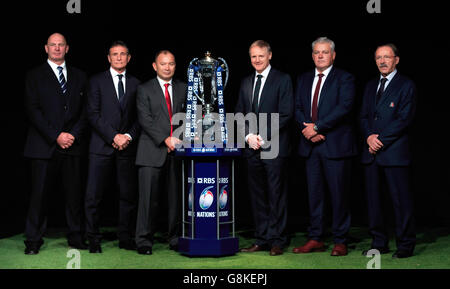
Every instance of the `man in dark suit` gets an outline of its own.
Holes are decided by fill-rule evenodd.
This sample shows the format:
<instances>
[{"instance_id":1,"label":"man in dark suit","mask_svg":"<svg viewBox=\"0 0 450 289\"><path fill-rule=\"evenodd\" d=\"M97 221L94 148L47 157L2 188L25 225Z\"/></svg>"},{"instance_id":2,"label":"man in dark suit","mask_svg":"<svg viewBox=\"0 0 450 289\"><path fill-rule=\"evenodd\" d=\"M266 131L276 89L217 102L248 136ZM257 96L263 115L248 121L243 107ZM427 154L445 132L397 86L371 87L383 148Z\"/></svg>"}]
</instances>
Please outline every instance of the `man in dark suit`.
<instances>
[{"instance_id":1,"label":"man in dark suit","mask_svg":"<svg viewBox=\"0 0 450 289\"><path fill-rule=\"evenodd\" d=\"M285 229L287 221L287 183L286 160L289 155L289 134L288 127L293 115L293 90L290 76L271 67L270 62L272 55L271 47L266 41L258 40L251 45L249 51L251 63L256 72L243 79L240 89L238 101L235 109L236 113L268 114L267 122L258 122L254 130L246 124L245 133L248 146L244 151L248 166L248 182L255 227L255 242L251 247L241 249L241 252L255 252L269 249L271 256L281 255L287 243L287 238L285 234ZM275 143L271 136L278 137L279 148L278 153L274 158L269 159L264 157L264 151L268 149L266 146L268 142ZM279 127L271 127L271 118L274 113L279 114ZM267 129L267 137L261 136L263 130Z\"/></svg>"},{"instance_id":2,"label":"man in dark suit","mask_svg":"<svg viewBox=\"0 0 450 289\"><path fill-rule=\"evenodd\" d=\"M127 45L121 41L116 41L110 46L108 57L110 64L110 69L94 76L90 79L88 92L87 109L88 119L92 129L89 151L89 160L88 175L85 204L89 249L91 253L101 253L101 235L99 229L99 206L103 196L115 178L119 193L119 210L118 231L119 247L131 250L136 248L133 238L135 229L137 194L137 171L135 165L136 148L140 129L137 119L136 108L136 93L137 87L140 82L126 71L126 67L131 57Z\"/></svg>"},{"instance_id":3,"label":"man in dark suit","mask_svg":"<svg viewBox=\"0 0 450 289\"><path fill-rule=\"evenodd\" d=\"M362 162L364 166L369 220L369 231L373 239L371 249L377 249L382 253L389 253L388 244L389 240L384 222L381 199L382 190L382 182L386 183L393 203L396 227L397 249L393 254L393 258L406 258L412 256L416 241L413 211L413 202L409 176L409 168L411 161L411 156L409 146L409 139L410 127L416 110L416 89L414 83L395 69L399 61L397 49L392 43L378 47L375 53L375 60L381 75L367 84L365 89L360 117L360 124L364 141L364 147L362 153ZM363 254L368 254L366 250Z\"/></svg>"},{"instance_id":4,"label":"man in dark suit","mask_svg":"<svg viewBox=\"0 0 450 289\"><path fill-rule=\"evenodd\" d=\"M25 230L26 244L25 254L38 254L43 241L42 237L46 230L47 222L46 214L49 195L52 189L57 185L56 180L61 180L57 187L65 192L66 212L66 220L69 228L68 239L68 245L80 249L86 249L82 234L82 196L80 162L84 140L84 134L87 123L83 110L86 79L85 73L73 67L66 65L65 56L69 49L64 36L58 33L53 33L48 39L45 49L48 56L47 62L30 71L26 79L25 103L30 125L24 150L24 156L31 159L31 184L32 188Z\"/></svg>"},{"instance_id":5,"label":"man in dark suit","mask_svg":"<svg viewBox=\"0 0 450 289\"><path fill-rule=\"evenodd\" d=\"M325 231L324 220L325 200L327 187L331 195L332 213L332 231L334 238L334 247L331 252L331 256L340 256L347 255L347 237L350 227L350 214L348 204L348 194L350 190L351 158L357 154L355 139L352 123L352 113L355 91L354 78L351 74L332 66L336 55L334 42L326 37L320 37L312 43L312 57L315 64L315 70L304 74L298 78L295 96L295 116L299 129L302 134L298 149L299 155L306 158L306 167L310 214L309 241L303 246L294 248L294 253L308 253L314 251L325 251L323 239Z\"/></svg>"},{"instance_id":6,"label":"man in dark suit","mask_svg":"<svg viewBox=\"0 0 450 289\"><path fill-rule=\"evenodd\" d=\"M138 249L138 253L148 255L152 254L153 239L156 227L156 220L160 201L162 197L166 197L168 201L168 240L170 249L177 250L181 226L181 204L180 200L181 194L181 165L180 160L175 159L174 154L175 144L181 144L181 140L171 135L177 127L171 125L172 116L176 113L181 112L184 107L187 87L186 83L173 79L176 67L175 56L169 50L162 50L156 54L153 67L158 76L138 86L137 102L138 119L142 129L139 141L136 162L139 167L138 171L139 183L139 201L136 234L136 242Z\"/></svg>"}]
</instances>

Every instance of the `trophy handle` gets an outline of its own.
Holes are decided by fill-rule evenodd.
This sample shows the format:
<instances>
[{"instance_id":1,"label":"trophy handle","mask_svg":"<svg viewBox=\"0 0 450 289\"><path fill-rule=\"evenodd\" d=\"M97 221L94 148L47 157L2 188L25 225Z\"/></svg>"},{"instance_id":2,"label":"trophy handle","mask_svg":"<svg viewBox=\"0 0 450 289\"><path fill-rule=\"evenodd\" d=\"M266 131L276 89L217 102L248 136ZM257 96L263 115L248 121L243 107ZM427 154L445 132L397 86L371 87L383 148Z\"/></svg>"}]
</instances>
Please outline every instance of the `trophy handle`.
<instances>
[{"instance_id":1,"label":"trophy handle","mask_svg":"<svg viewBox=\"0 0 450 289\"><path fill-rule=\"evenodd\" d=\"M217 59L221 60L224 64L224 70L226 73L225 82L223 88L224 86L224 90L226 88L229 76L229 71L227 62L224 59L220 57Z\"/></svg>"},{"instance_id":2,"label":"trophy handle","mask_svg":"<svg viewBox=\"0 0 450 289\"><path fill-rule=\"evenodd\" d=\"M191 60L188 67L187 74L189 80L189 68L194 65L195 62L198 61L198 58L195 58ZM199 96L195 90L193 92L195 96L203 102L205 101ZM194 74L195 76L196 71ZM197 65L194 66L197 67Z\"/></svg>"}]
</instances>

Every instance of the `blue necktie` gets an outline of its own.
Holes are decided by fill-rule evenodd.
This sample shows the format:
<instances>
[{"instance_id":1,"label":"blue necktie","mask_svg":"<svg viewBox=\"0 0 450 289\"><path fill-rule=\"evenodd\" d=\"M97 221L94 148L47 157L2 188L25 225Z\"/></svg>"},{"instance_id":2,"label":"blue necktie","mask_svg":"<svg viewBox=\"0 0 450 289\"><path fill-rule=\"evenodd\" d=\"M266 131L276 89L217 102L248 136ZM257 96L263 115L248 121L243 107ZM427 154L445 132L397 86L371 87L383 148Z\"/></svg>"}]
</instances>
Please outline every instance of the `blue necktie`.
<instances>
[{"instance_id":1,"label":"blue necktie","mask_svg":"<svg viewBox=\"0 0 450 289\"><path fill-rule=\"evenodd\" d=\"M57 68L59 71L59 81L63 94L65 94L67 89L66 88L66 82L63 72L63 67L59 66Z\"/></svg>"}]
</instances>

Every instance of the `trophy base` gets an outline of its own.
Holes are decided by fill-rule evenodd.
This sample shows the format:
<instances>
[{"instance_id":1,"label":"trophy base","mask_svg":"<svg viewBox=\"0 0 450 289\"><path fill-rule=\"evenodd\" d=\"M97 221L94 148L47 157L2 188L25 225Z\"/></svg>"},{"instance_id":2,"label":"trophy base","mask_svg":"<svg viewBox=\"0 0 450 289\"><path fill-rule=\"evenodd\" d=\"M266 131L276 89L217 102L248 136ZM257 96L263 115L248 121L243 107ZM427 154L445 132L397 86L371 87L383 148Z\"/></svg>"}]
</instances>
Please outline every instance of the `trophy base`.
<instances>
[{"instance_id":1,"label":"trophy base","mask_svg":"<svg viewBox=\"0 0 450 289\"><path fill-rule=\"evenodd\" d=\"M237 237L233 237L220 239L193 239L180 237L179 239L178 248L179 253L188 256L228 256L236 254L238 251L239 241Z\"/></svg>"}]
</instances>

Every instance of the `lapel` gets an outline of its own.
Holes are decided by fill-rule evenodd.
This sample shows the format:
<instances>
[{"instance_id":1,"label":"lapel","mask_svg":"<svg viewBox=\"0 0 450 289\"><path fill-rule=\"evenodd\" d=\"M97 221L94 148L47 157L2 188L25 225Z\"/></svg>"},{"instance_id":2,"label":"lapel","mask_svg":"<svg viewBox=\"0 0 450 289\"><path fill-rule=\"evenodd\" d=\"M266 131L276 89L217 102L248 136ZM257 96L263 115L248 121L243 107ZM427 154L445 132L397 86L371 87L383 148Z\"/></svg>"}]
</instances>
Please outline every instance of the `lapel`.
<instances>
[{"instance_id":1,"label":"lapel","mask_svg":"<svg viewBox=\"0 0 450 289\"><path fill-rule=\"evenodd\" d=\"M172 113L174 114L181 111L182 108L181 105L183 102L186 96L184 95L185 93L185 91L183 91L182 86L179 85L178 81L173 79L172 82L172 94L173 92L172 99L173 106L172 109Z\"/></svg>"},{"instance_id":2,"label":"lapel","mask_svg":"<svg viewBox=\"0 0 450 289\"><path fill-rule=\"evenodd\" d=\"M248 97L249 111L252 111L252 107L253 93L253 89L255 78L256 73L252 73L254 74L251 74L246 82L247 86L246 89Z\"/></svg>"},{"instance_id":3,"label":"lapel","mask_svg":"<svg viewBox=\"0 0 450 289\"><path fill-rule=\"evenodd\" d=\"M384 91L382 95L380 100L376 106L377 110L383 106L383 105L392 93L393 92L397 90L397 88L400 84L399 72L397 70L397 72L393 78ZM379 81L379 78L377 82L376 81L375 92L375 104L376 102L376 92Z\"/></svg>"},{"instance_id":4,"label":"lapel","mask_svg":"<svg viewBox=\"0 0 450 289\"><path fill-rule=\"evenodd\" d=\"M153 85L153 90L154 94L156 97L160 102L161 108L163 112L163 113L170 122L170 120L168 110L164 94L157 78L154 78Z\"/></svg>"},{"instance_id":5,"label":"lapel","mask_svg":"<svg viewBox=\"0 0 450 289\"><path fill-rule=\"evenodd\" d=\"M310 121L311 115L311 107L312 105L311 100L312 88L315 75L315 71L313 69L313 71L307 74L306 77L306 95L305 93L306 99L306 115L305 115Z\"/></svg>"},{"instance_id":6,"label":"lapel","mask_svg":"<svg viewBox=\"0 0 450 289\"><path fill-rule=\"evenodd\" d=\"M44 66L45 73L47 74L47 78L51 81L48 83L52 85L52 91L56 91L58 95L57 100L58 101L63 101L60 103L65 103L67 100L67 96L65 96L62 92L61 87L59 83L59 81L55 74L50 65L46 62ZM69 92L68 82L66 88L67 89L66 94L68 94Z\"/></svg>"},{"instance_id":7,"label":"lapel","mask_svg":"<svg viewBox=\"0 0 450 289\"><path fill-rule=\"evenodd\" d=\"M108 90L106 94L110 96L110 101L112 101L116 106L120 108L120 104L119 102L117 93L115 88L114 83L110 70L107 70L105 73L105 78L108 84L108 86L107 84Z\"/></svg>"},{"instance_id":8,"label":"lapel","mask_svg":"<svg viewBox=\"0 0 450 289\"><path fill-rule=\"evenodd\" d=\"M320 92L319 100L317 108L318 108L318 112L319 110L321 105L326 97L328 90L328 89L333 81L335 76L335 72L334 65L333 67L330 71L328 76L327 76Z\"/></svg>"}]
</instances>

